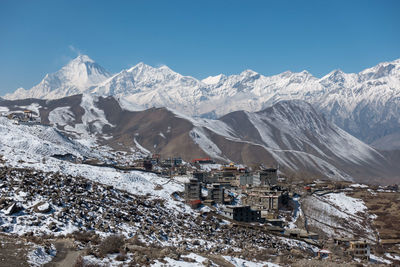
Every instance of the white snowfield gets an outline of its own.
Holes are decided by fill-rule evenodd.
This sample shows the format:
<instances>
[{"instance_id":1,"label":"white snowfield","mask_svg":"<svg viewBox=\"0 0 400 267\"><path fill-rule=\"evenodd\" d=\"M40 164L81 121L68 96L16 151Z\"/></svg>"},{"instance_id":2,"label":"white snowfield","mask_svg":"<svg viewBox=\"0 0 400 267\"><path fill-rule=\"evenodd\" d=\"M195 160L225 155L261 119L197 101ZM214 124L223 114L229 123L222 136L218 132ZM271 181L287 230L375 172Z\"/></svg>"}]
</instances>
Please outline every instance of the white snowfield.
<instances>
[{"instance_id":1,"label":"white snowfield","mask_svg":"<svg viewBox=\"0 0 400 267\"><path fill-rule=\"evenodd\" d=\"M351 197L342 192L343 193L338 193L328 194L324 196L324 199L330 203L341 209L342 211L351 215L357 215L357 213L362 213L367 212L367 208L362 200Z\"/></svg>"},{"instance_id":2,"label":"white snowfield","mask_svg":"<svg viewBox=\"0 0 400 267\"><path fill-rule=\"evenodd\" d=\"M342 192L340 193L331 193L321 196L314 195L306 198L302 202L303 212L308 219L308 224L318 227L329 236L336 236L353 237L354 232L362 233L363 237L375 243L376 237L372 226L372 222L375 217L373 214L369 214L367 208L362 200L348 196Z\"/></svg>"},{"instance_id":3,"label":"white snowfield","mask_svg":"<svg viewBox=\"0 0 400 267\"><path fill-rule=\"evenodd\" d=\"M226 76L222 74L201 80L179 74L170 69L166 66L154 67L141 63L131 68L112 75L87 56L81 55L55 73L46 75L43 81L29 90L19 89L12 94L8 94L3 98L10 99L37 98L54 99L80 93L90 93L98 95L112 95L118 97L125 106L133 111L151 107L166 107L174 109L191 116L217 117L233 111L244 110L253 112L261 110L283 100L301 99L312 104L340 127L358 137L367 138L366 133L362 132L363 126L375 132L380 123L387 127L390 135L397 126L393 123L399 123L400 112L398 108L400 96L400 59L389 62L384 62L360 72L347 74L339 70L335 70L321 78L316 78L306 71L296 73L289 71L272 76L265 76L251 70L246 70L237 75ZM381 138L378 134L371 137L377 139ZM129 100L133 104L126 104Z\"/></svg>"},{"instance_id":4,"label":"white snowfield","mask_svg":"<svg viewBox=\"0 0 400 267\"><path fill-rule=\"evenodd\" d=\"M195 253L191 253L187 255L182 255L182 259L177 260L167 257L163 258L164 262L157 261L149 266L156 267L204 267L206 262L212 263L212 261L205 257L199 255ZM228 256L223 256L227 263L229 263L236 267L278 267L279 265L268 262L255 262L241 259L236 257ZM105 259L99 259L92 256L86 256L83 258L86 263L93 264L97 264L101 266L120 266L121 263L115 260L115 257L119 254L114 254L104 258ZM128 253L126 258L131 259L134 254ZM219 266L214 264L210 266Z\"/></svg>"}]
</instances>

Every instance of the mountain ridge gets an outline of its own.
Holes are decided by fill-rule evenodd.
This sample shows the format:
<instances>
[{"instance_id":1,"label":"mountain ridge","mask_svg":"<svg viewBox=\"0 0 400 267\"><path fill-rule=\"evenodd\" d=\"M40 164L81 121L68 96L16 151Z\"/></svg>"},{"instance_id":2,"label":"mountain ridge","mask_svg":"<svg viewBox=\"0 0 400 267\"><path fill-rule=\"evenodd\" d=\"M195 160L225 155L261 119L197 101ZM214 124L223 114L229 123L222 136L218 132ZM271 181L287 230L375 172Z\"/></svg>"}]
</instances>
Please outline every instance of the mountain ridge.
<instances>
[{"instance_id":1,"label":"mountain ridge","mask_svg":"<svg viewBox=\"0 0 400 267\"><path fill-rule=\"evenodd\" d=\"M328 119L346 131L366 142L375 144L380 148L389 147L386 140L385 136L400 133L400 59L388 62L383 62L357 73L345 73L340 70L334 70L321 78L317 78L306 71L296 73L288 71L272 76L265 76L251 70L245 70L239 74L227 76L221 74L200 80L189 76L184 76L172 70L166 66L152 67L141 62L128 69L112 75L98 67L94 68L100 73L92 80L90 75L74 84L75 79L67 79L59 84L57 80L50 85L48 76L40 83L28 91L17 91L13 94L5 95L6 99L18 99L30 97L52 99L80 93L90 93L102 96L115 96L129 101L142 108L159 107L168 107L190 116L216 118L237 110L244 110L254 112L264 109L282 100L299 99L309 102ZM86 59L81 55L79 60Z\"/></svg>"}]
</instances>

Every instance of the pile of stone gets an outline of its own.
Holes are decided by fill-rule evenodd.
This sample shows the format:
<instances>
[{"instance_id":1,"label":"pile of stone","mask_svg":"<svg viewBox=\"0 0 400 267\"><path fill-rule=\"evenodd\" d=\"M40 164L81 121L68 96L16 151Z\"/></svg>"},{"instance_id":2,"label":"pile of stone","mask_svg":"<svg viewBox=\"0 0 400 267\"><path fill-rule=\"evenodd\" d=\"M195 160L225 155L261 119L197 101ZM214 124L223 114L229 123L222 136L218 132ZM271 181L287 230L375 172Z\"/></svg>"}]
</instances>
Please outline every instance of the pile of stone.
<instances>
[{"instance_id":1,"label":"pile of stone","mask_svg":"<svg viewBox=\"0 0 400 267\"><path fill-rule=\"evenodd\" d=\"M99 233L121 233L128 237L134 236L146 244L154 246L167 246L177 248L181 251L192 251L198 253L209 253L235 255L242 251L265 253L277 255L291 250L294 245L289 245L274 236L258 230L238 227L233 227L220 219L210 216L193 213L178 213L165 206L163 200L133 194L80 177L74 177L57 173L47 173L30 169L19 169L4 167L0 169L0 231L7 233L13 233L31 235L49 234L60 235L67 233L68 229L78 230L83 232L92 231Z\"/></svg>"}]
</instances>

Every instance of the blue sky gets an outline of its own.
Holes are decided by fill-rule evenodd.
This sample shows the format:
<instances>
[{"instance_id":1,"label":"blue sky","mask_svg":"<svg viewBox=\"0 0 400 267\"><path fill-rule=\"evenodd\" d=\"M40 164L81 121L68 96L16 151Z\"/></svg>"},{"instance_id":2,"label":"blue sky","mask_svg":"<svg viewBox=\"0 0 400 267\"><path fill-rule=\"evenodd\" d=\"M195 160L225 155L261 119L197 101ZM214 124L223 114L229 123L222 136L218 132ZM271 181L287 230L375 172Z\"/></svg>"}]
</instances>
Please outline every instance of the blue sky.
<instances>
[{"instance_id":1,"label":"blue sky","mask_svg":"<svg viewBox=\"0 0 400 267\"><path fill-rule=\"evenodd\" d=\"M288 70L297 71L307 70L318 77L339 68L346 72L357 72L381 62L400 58L400 1L354 1L217 1L81 1L35 1L1 0L0 5L0 96L19 87L29 88L38 83L45 74L56 71L79 53L87 54L112 73L134 65L141 61L154 66L165 64L180 73L198 78L204 78L210 75L239 73L245 69L251 69L268 76Z\"/></svg>"}]
</instances>

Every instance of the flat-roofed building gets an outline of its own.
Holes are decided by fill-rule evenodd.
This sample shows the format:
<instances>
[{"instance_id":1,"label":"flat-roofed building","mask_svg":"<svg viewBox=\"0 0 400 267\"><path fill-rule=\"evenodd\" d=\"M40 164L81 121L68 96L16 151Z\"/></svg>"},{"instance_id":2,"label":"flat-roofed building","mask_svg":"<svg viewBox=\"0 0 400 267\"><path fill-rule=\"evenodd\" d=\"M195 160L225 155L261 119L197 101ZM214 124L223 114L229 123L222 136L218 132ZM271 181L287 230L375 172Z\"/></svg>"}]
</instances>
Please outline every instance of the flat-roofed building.
<instances>
[{"instance_id":1,"label":"flat-roofed building","mask_svg":"<svg viewBox=\"0 0 400 267\"><path fill-rule=\"evenodd\" d=\"M355 257L368 260L370 259L370 245L368 242L364 241L350 241L348 252L354 257Z\"/></svg>"},{"instance_id":2,"label":"flat-roofed building","mask_svg":"<svg viewBox=\"0 0 400 267\"><path fill-rule=\"evenodd\" d=\"M188 183L185 183L185 199L188 200L200 200L201 198L201 185L197 179L190 179Z\"/></svg>"},{"instance_id":3,"label":"flat-roofed building","mask_svg":"<svg viewBox=\"0 0 400 267\"><path fill-rule=\"evenodd\" d=\"M260 172L260 185L265 185L272 186L277 184L277 180L278 176L277 169L273 168L268 168L270 169L265 169L261 171Z\"/></svg>"},{"instance_id":4,"label":"flat-roofed building","mask_svg":"<svg viewBox=\"0 0 400 267\"><path fill-rule=\"evenodd\" d=\"M260 211L256 211L251 209L250 206L226 206L226 207L223 211L222 215L233 220L243 222L260 222L262 221L260 213Z\"/></svg>"}]
</instances>

